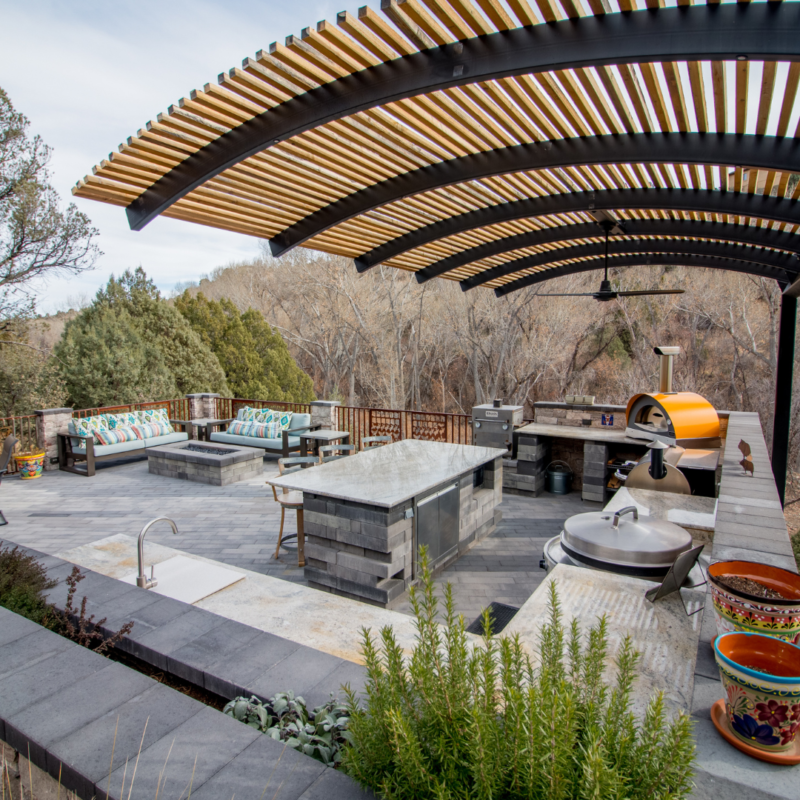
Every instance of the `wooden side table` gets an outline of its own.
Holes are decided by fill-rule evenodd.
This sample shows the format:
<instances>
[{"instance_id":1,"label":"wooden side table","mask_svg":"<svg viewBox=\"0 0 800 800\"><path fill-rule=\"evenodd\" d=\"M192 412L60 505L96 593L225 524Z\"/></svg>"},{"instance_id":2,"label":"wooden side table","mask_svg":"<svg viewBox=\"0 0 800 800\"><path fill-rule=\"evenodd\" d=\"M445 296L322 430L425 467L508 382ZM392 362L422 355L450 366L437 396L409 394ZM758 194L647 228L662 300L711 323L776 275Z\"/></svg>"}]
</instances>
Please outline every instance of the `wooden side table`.
<instances>
[{"instance_id":1,"label":"wooden side table","mask_svg":"<svg viewBox=\"0 0 800 800\"><path fill-rule=\"evenodd\" d=\"M346 431L328 430L317 430L300 434L300 452L302 457L307 455L309 440L312 444L312 451L316 450L317 445L322 444L331 444L337 442L344 444L350 444L350 432Z\"/></svg>"}]
</instances>

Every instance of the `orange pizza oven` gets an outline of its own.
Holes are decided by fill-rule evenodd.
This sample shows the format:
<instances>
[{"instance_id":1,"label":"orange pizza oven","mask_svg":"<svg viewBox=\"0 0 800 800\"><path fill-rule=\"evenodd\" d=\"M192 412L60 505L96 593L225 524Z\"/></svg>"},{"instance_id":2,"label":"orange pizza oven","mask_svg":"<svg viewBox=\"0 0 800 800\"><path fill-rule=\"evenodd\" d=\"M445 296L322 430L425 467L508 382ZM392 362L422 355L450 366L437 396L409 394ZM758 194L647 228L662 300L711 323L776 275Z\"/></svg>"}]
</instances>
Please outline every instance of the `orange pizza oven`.
<instances>
[{"instance_id":1,"label":"orange pizza oven","mask_svg":"<svg viewBox=\"0 0 800 800\"><path fill-rule=\"evenodd\" d=\"M713 406L704 397L692 392L672 392L672 360L680 351L680 347L655 347L654 351L661 359L659 393L642 393L632 396L628 403L626 414L626 434L633 438L661 441L666 444L687 447L717 447L721 446L719 417Z\"/></svg>"},{"instance_id":2,"label":"orange pizza oven","mask_svg":"<svg viewBox=\"0 0 800 800\"><path fill-rule=\"evenodd\" d=\"M636 394L628 402L626 416L626 433L629 437L661 441L669 445L676 445L684 447L720 447L720 424L718 414L712 405L703 397L693 392Z\"/></svg>"}]
</instances>

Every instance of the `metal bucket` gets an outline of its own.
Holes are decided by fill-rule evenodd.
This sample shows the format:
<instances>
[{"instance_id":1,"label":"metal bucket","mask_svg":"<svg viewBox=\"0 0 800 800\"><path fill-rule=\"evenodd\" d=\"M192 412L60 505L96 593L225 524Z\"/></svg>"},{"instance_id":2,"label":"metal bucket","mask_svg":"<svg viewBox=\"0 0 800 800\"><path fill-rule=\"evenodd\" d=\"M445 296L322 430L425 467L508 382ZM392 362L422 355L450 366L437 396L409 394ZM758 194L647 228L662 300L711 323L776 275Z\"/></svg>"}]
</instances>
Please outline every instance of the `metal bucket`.
<instances>
[{"instance_id":1,"label":"metal bucket","mask_svg":"<svg viewBox=\"0 0 800 800\"><path fill-rule=\"evenodd\" d=\"M573 476L573 472L567 463L563 461L554 461L549 464L545 471L545 490L552 494L563 495L569 493L571 489L571 483Z\"/></svg>"}]
</instances>

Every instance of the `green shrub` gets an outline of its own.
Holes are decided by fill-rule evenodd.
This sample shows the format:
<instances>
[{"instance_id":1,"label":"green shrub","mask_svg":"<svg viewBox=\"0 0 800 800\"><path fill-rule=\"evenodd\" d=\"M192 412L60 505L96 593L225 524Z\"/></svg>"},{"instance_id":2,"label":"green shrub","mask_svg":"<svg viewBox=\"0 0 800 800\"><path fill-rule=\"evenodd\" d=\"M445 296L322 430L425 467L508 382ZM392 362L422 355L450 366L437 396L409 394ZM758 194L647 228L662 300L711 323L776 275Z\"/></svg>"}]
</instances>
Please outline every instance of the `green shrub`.
<instances>
[{"instance_id":1,"label":"green shrub","mask_svg":"<svg viewBox=\"0 0 800 800\"><path fill-rule=\"evenodd\" d=\"M445 626L436 623L437 602L426 560L423 556L421 589L410 594L419 631L411 658L405 659L390 626L381 631L380 644L365 630L362 646L368 672L366 709L347 688L352 746L344 750L343 769L359 782L391 800L522 798L558 799L577 798L680 799L690 791L694 750L691 721L684 713L668 723L662 695L653 698L642 721L631 712L631 692L639 656L626 638L618 656L618 677L613 687L604 683L608 628L603 618L582 643L577 621L565 632L555 588L551 583L549 620L541 632L539 665L535 668L516 637L493 638L488 614L483 617L488 634L480 645L470 649L462 618L455 614L450 585L445 590Z\"/></svg>"},{"instance_id":2,"label":"green shrub","mask_svg":"<svg viewBox=\"0 0 800 800\"><path fill-rule=\"evenodd\" d=\"M237 697L224 707L223 712L287 745L330 766L337 767L342 760L342 750L349 738L347 709L333 697L325 704L308 712L303 698L288 692L275 694L265 706L260 699L254 696L249 698Z\"/></svg>"},{"instance_id":3,"label":"green shrub","mask_svg":"<svg viewBox=\"0 0 800 800\"><path fill-rule=\"evenodd\" d=\"M3 548L0 541L0 605L41 625L46 618L49 610L44 593L56 585L56 581L48 579L46 569L32 556L24 554L18 547Z\"/></svg>"}]
</instances>

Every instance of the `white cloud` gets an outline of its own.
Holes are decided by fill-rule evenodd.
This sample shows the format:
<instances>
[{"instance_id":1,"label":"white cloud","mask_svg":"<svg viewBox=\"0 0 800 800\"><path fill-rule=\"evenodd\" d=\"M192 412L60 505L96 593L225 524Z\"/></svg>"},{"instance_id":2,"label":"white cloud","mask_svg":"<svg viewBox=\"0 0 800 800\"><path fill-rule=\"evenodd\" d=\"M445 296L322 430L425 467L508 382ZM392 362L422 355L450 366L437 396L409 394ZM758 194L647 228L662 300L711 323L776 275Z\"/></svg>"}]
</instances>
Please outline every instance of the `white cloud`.
<instances>
[{"instance_id":1,"label":"white cloud","mask_svg":"<svg viewBox=\"0 0 800 800\"><path fill-rule=\"evenodd\" d=\"M72 202L71 187L122 141L192 90L214 81L219 73L240 64L242 59L325 17L332 22L341 6L327 0L286 3L243 0L235 4L202 0L143 0L133 5L112 0L27 0L23 3L1 0L2 38L0 45L0 82L17 109L29 118L32 131L53 148L52 182L65 203ZM98 244L104 253L95 271L76 277L54 279L39 288L39 308L45 312L61 307L69 296L93 295L110 275L141 264L164 292L176 283L196 279L221 265L256 255L258 246L254 238L160 217L141 232L129 231L124 209L75 198L76 205L89 216L101 234Z\"/></svg>"}]
</instances>

